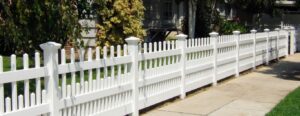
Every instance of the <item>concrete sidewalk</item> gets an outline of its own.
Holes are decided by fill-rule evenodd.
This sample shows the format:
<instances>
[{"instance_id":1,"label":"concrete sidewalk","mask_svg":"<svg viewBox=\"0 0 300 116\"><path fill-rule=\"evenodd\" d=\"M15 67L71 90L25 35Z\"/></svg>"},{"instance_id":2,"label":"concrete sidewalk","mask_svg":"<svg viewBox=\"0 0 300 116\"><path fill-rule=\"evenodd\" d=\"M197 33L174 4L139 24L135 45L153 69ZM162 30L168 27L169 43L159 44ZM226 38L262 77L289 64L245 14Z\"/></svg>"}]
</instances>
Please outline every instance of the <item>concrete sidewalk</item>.
<instances>
[{"instance_id":1,"label":"concrete sidewalk","mask_svg":"<svg viewBox=\"0 0 300 116\"><path fill-rule=\"evenodd\" d=\"M159 108L156 108L141 115L144 116L204 116L208 115L215 116L262 116L269 112L274 106L290 92L292 91L300 85L300 54L296 54L294 55L282 60L278 63L273 64L269 67L264 66L259 68L255 71L237 78L232 79L227 82L222 83L215 87L212 87L202 92L196 93L198 94L188 96L186 99L176 101L167 105L164 105Z\"/></svg>"}]
</instances>

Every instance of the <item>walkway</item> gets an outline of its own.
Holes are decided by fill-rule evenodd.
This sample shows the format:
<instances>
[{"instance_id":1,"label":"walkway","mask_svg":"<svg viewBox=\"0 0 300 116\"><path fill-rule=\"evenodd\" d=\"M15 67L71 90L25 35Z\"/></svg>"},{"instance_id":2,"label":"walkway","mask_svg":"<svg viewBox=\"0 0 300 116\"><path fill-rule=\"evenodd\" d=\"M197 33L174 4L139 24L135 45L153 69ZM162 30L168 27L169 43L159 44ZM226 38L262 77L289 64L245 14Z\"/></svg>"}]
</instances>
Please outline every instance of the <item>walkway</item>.
<instances>
[{"instance_id":1,"label":"walkway","mask_svg":"<svg viewBox=\"0 0 300 116\"><path fill-rule=\"evenodd\" d=\"M261 67L254 72L239 77L220 84L218 86L209 88L209 89L190 96L183 100L178 100L174 103L171 103L152 110L142 115L145 116L204 116L208 115L213 116L263 116L268 112L282 99L290 92L292 91L300 85L300 54L296 54L280 61L280 63L275 63L268 67Z\"/></svg>"}]
</instances>

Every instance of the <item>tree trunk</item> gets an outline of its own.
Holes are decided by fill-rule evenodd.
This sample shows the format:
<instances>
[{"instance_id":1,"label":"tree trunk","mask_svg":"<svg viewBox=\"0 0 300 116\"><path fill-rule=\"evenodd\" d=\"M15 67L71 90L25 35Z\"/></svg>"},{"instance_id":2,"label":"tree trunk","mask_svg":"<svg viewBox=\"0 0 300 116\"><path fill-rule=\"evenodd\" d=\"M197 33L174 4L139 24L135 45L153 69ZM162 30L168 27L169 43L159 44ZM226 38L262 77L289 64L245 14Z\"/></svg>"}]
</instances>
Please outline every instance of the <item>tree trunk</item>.
<instances>
[{"instance_id":1,"label":"tree trunk","mask_svg":"<svg viewBox=\"0 0 300 116\"><path fill-rule=\"evenodd\" d=\"M188 28L189 32L189 38L194 38L195 34L195 30L196 16L196 1L198 0L189 0L188 3L188 9L189 7L188 11L189 10L188 15L189 19L188 17L189 22L188 20L189 27L188 25L189 29Z\"/></svg>"}]
</instances>

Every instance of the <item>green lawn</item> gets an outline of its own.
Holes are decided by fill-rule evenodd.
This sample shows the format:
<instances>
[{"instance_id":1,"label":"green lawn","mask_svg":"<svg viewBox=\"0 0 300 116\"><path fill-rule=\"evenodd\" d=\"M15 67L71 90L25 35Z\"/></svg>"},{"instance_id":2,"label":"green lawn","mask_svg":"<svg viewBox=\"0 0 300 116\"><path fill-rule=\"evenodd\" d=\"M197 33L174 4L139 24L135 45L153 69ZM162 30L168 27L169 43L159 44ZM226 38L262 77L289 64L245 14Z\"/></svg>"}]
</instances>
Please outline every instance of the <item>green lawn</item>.
<instances>
[{"instance_id":1,"label":"green lawn","mask_svg":"<svg viewBox=\"0 0 300 116\"><path fill-rule=\"evenodd\" d=\"M3 58L3 68L4 72L10 71L11 70L11 66L10 62L11 62L10 56L2 56ZM4 84L4 91L5 97L7 97L11 95L11 84L6 84L8 83ZM22 57L17 56L16 62L17 64L17 70L19 70L23 69L23 61ZM24 82L22 81L18 81L20 82L17 82L18 89L18 93L23 93L24 91ZM32 79L30 81L30 92L34 92L36 87L35 86L35 81L36 80ZM67 79L67 84L70 84L71 82L71 73L67 73L66 75ZM84 73L84 80L87 81L89 76L88 71L89 70L85 70ZM76 82L80 82L80 72L76 72ZM29 63L29 64L32 69L34 66L34 62L31 57ZM95 80L96 76L96 69L93 69L93 77ZM110 76L111 74L111 69L112 68L108 67L108 74L106 75ZM115 74L116 76L118 72L118 68L116 65L115 67ZM101 77L104 77L104 71L102 67L101 72ZM44 87L44 83L43 78L41 82L42 84L42 90ZM59 82L61 86L62 81L61 79L60 78ZM124 71L124 67L121 68L122 72ZM43 63L41 60L41 64L43 65ZM61 75L59 76L61 77Z\"/></svg>"},{"instance_id":2,"label":"green lawn","mask_svg":"<svg viewBox=\"0 0 300 116\"><path fill-rule=\"evenodd\" d=\"M10 61L10 56L3 56L3 66L4 72L12 70L11 69ZM5 96L10 96L11 94L11 84L4 84L5 94ZM23 69L23 62L22 57L17 57L17 68L18 70ZM24 89L24 83L23 81L19 81L18 84L18 93L23 93ZM36 87L35 86L35 81L36 80L32 79L30 81L30 92L34 92ZM71 74L69 73L66 74L67 80L67 84L70 84L71 82ZM84 72L84 80L87 81L89 76L88 72L86 69ZM80 82L80 72L76 72L76 82ZM112 72L112 71L111 67L107 67L107 75L110 76ZM29 63L29 64L31 68L34 67L34 62L32 59L34 58L29 58L31 59ZM104 68L100 68L101 78L105 77L104 76ZM93 69L93 79L97 78L96 77L96 69ZM118 72L118 66L115 66L114 69L115 76ZM121 73L124 73L124 69L125 67L123 64L121 67ZM157 67L152 64L149 67L149 61L147 61L148 63L148 68L153 67ZM160 65L160 64L165 61L162 59L160 59L161 61L156 65ZM143 70L144 68L145 61L141 63L142 67ZM168 62L168 60L173 60L173 58L169 58L165 60ZM42 79L42 88L44 88L44 82ZM59 83L61 84L63 82L61 82L62 80L60 79ZM41 63L42 64L43 64L42 60ZM61 75L59 76L61 77Z\"/></svg>"},{"instance_id":3,"label":"green lawn","mask_svg":"<svg viewBox=\"0 0 300 116\"><path fill-rule=\"evenodd\" d=\"M11 69L11 67L10 62L11 64L10 56L2 56L3 58L3 70L6 71L10 71ZM23 61L22 57L17 57L16 61L17 65L16 69L17 68L18 69L22 69L23 67ZM29 63L30 63L30 67L34 67L34 63L33 60L30 60Z\"/></svg>"},{"instance_id":4,"label":"green lawn","mask_svg":"<svg viewBox=\"0 0 300 116\"><path fill-rule=\"evenodd\" d=\"M280 103L276 105L277 106L273 108L272 111L271 111L266 115L269 116L300 116L300 87L296 89L292 92L287 95L289 96L287 96L281 101L280 102Z\"/></svg>"}]
</instances>

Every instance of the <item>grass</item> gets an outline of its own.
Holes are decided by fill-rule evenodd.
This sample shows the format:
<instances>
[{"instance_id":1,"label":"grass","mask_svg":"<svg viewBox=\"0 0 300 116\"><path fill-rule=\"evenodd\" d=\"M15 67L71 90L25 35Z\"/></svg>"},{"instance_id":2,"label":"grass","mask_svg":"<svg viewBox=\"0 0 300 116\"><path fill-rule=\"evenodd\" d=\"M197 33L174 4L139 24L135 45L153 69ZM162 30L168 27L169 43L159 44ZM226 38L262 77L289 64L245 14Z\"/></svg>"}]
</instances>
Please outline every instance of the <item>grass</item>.
<instances>
[{"instance_id":1,"label":"grass","mask_svg":"<svg viewBox=\"0 0 300 116\"><path fill-rule=\"evenodd\" d=\"M6 71L10 71L11 69L11 67L10 62L11 64L10 56L3 56L3 71L5 72ZM22 57L17 57L16 60L16 64L17 64L16 68L19 69L23 69L23 61ZM31 60L29 61L30 67L34 67L34 61Z\"/></svg>"},{"instance_id":2,"label":"grass","mask_svg":"<svg viewBox=\"0 0 300 116\"><path fill-rule=\"evenodd\" d=\"M6 72L10 71L11 69L11 61L10 56L2 56L3 58L3 71ZM6 97L10 97L11 95L11 85L10 83L6 83L5 85L4 83L4 96ZM21 56L17 56L16 59L16 66L17 70L19 70L23 69L23 60ZM21 94L24 92L24 81L18 81L17 83L18 89L18 93ZM30 82L30 92L34 92L36 87L35 80L36 79L31 79ZM65 83L70 84L71 84L71 73L67 73L66 76L67 82ZM88 70L85 70L84 73L84 80L87 81L89 77L89 75ZM76 82L80 82L80 72L76 72ZM33 68L34 66L34 62L31 57L30 59L29 64L30 66L28 67ZM93 71L92 75L93 79L96 79L96 69L93 69ZM108 67L107 70L108 70L107 75L110 76L111 76L111 67ZM104 77L104 69L102 68L100 73L102 78ZM42 89L46 87L44 87L44 81L42 77L41 84L42 84L41 87ZM118 68L116 65L115 67L115 74L116 76L118 72ZM61 85L62 81L62 79L59 79L59 85ZM124 71L124 67L122 67L121 70L122 73ZM41 65L43 65L43 63L41 60ZM62 78L62 75L58 76L61 78Z\"/></svg>"},{"instance_id":3,"label":"grass","mask_svg":"<svg viewBox=\"0 0 300 116\"><path fill-rule=\"evenodd\" d=\"M278 104L266 115L269 116L300 116L300 87L294 90L294 91L290 93Z\"/></svg>"},{"instance_id":4,"label":"grass","mask_svg":"<svg viewBox=\"0 0 300 116\"><path fill-rule=\"evenodd\" d=\"M10 71L11 69L10 60L10 56L3 56L3 68L4 72ZM4 91L5 97L9 97L11 94L11 84L9 83L5 84L4 85ZM23 61L22 57L17 57L16 61L17 67L16 65L17 70L19 70L23 69ZM20 82L17 82L18 89L18 93L23 93L24 91L24 82L22 81L18 81ZM34 92L36 87L35 86L35 79L31 79L30 82L30 92ZM145 62L149 62L148 63L147 69L148 68L158 67L153 64L153 63L150 65L149 66L150 62L149 60L147 61L143 61L141 64L142 69L144 69ZM155 60L161 59L157 63L157 65L160 65L163 61L167 62L170 60L176 60L171 57L171 58L164 59L166 60L160 58L156 59ZM71 84L71 73L67 73L66 76L67 82L66 82L67 84ZM84 73L84 80L87 81L88 81L89 75L88 70L85 70ZM111 67L107 67L107 74L110 78L112 71ZM76 72L76 82L80 82L80 72ZM31 57L30 59L29 64L30 66L28 67L33 68L34 66L34 62ZM96 79L96 69L93 69L92 71L92 75L93 79ZM103 78L104 78L104 68L100 68L100 73L101 73L100 77ZM115 77L117 77L118 70L118 66L115 66L114 69ZM125 65L122 65L121 68L121 74L126 73L124 70L125 69ZM42 89L44 88L44 84L43 77L41 83ZM62 79L60 79L59 80L59 85L61 85L62 81ZM43 65L43 63L41 60L41 65ZM60 75L60 78L63 76L61 75ZM153 60L155 59L151 59ZM177 61L177 58L176 59Z\"/></svg>"}]
</instances>

